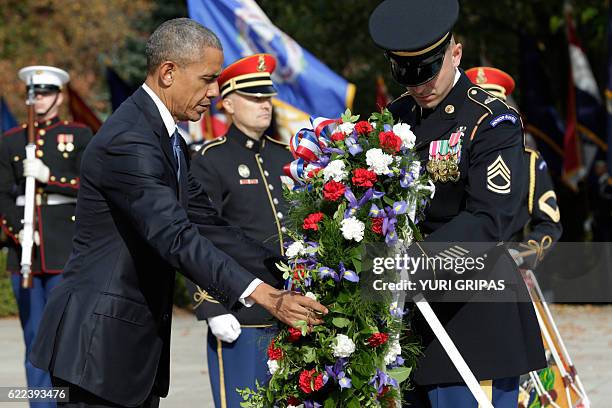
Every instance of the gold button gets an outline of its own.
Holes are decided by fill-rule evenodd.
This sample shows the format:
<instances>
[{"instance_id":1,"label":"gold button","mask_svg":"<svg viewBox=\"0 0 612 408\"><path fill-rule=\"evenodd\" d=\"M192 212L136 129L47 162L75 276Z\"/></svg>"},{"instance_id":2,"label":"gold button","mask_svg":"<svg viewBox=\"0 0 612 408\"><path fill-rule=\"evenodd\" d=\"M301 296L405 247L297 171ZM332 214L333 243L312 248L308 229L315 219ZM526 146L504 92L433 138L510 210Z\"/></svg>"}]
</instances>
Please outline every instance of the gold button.
<instances>
[{"instance_id":1,"label":"gold button","mask_svg":"<svg viewBox=\"0 0 612 408\"><path fill-rule=\"evenodd\" d=\"M40 158L41 156L42 158L44 154L43 151L39 150L36 151L36 156Z\"/></svg>"},{"instance_id":2,"label":"gold button","mask_svg":"<svg viewBox=\"0 0 612 408\"><path fill-rule=\"evenodd\" d=\"M44 136L46 134L46 130L42 129L39 130L39 135Z\"/></svg>"},{"instance_id":3,"label":"gold button","mask_svg":"<svg viewBox=\"0 0 612 408\"><path fill-rule=\"evenodd\" d=\"M68 121L64 121L64 125L68 125L70 123Z\"/></svg>"},{"instance_id":4,"label":"gold button","mask_svg":"<svg viewBox=\"0 0 612 408\"><path fill-rule=\"evenodd\" d=\"M37 191L37 193L42 194L44 191L44 189L42 188L38 188Z\"/></svg>"},{"instance_id":5,"label":"gold button","mask_svg":"<svg viewBox=\"0 0 612 408\"><path fill-rule=\"evenodd\" d=\"M454 113L455 109L454 106L449 104L445 107L445 111L447 114L451 114Z\"/></svg>"},{"instance_id":6,"label":"gold button","mask_svg":"<svg viewBox=\"0 0 612 408\"><path fill-rule=\"evenodd\" d=\"M13 157L13 161L16 162L20 160L20 157L16 155L16 156Z\"/></svg>"},{"instance_id":7,"label":"gold button","mask_svg":"<svg viewBox=\"0 0 612 408\"><path fill-rule=\"evenodd\" d=\"M471 95L476 95L477 94L477 90L473 89L475 90L473 90L469 93L471 93Z\"/></svg>"},{"instance_id":8,"label":"gold button","mask_svg":"<svg viewBox=\"0 0 612 408\"><path fill-rule=\"evenodd\" d=\"M65 152L62 154L63 158L67 159L69 156L69 154Z\"/></svg>"},{"instance_id":9,"label":"gold button","mask_svg":"<svg viewBox=\"0 0 612 408\"><path fill-rule=\"evenodd\" d=\"M71 185L76 185L76 180L75 179L71 179L70 182Z\"/></svg>"},{"instance_id":10,"label":"gold button","mask_svg":"<svg viewBox=\"0 0 612 408\"><path fill-rule=\"evenodd\" d=\"M75 216L72 216L71 219L74 223L75 220Z\"/></svg>"},{"instance_id":11,"label":"gold button","mask_svg":"<svg viewBox=\"0 0 612 408\"><path fill-rule=\"evenodd\" d=\"M67 179L65 177L61 177L60 180L61 183L65 183Z\"/></svg>"},{"instance_id":12,"label":"gold button","mask_svg":"<svg viewBox=\"0 0 612 408\"><path fill-rule=\"evenodd\" d=\"M57 180L56 179L56 177L54 176L50 176L50 180L53 181Z\"/></svg>"},{"instance_id":13,"label":"gold button","mask_svg":"<svg viewBox=\"0 0 612 408\"><path fill-rule=\"evenodd\" d=\"M11 231L14 229L12 227L8 227L8 230Z\"/></svg>"},{"instance_id":14,"label":"gold button","mask_svg":"<svg viewBox=\"0 0 612 408\"><path fill-rule=\"evenodd\" d=\"M2 222L2 224L6 225L7 221L3 219Z\"/></svg>"},{"instance_id":15,"label":"gold button","mask_svg":"<svg viewBox=\"0 0 612 408\"><path fill-rule=\"evenodd\" d=\"M39 146L43 146L44 145L44 141L43 139L39 139L38 141L37 139L37 143Z\"/></svg>"}]
</instances>

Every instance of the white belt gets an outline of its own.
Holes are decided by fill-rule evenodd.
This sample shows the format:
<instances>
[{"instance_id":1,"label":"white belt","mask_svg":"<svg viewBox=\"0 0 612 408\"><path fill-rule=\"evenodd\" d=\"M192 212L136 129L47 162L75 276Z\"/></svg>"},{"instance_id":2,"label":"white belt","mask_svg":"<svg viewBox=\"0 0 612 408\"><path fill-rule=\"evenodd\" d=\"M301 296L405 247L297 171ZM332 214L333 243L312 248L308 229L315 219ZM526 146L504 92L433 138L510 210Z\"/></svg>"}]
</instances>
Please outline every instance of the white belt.
<instances>
[{"instance_id":1,"label":"white belt","mask_svg":"<svg viewBox=\"0 0 612 408\"><path fill-rule=\"evenodd\" d=\"M44 205L53 205L72 204L77 202L76 198L60 194L47 194L45 199ZM16 206L25 206L25 195L19 195L16 200ZM37 198L37 203L41 199Z\"/></svg>"}]
</instances>

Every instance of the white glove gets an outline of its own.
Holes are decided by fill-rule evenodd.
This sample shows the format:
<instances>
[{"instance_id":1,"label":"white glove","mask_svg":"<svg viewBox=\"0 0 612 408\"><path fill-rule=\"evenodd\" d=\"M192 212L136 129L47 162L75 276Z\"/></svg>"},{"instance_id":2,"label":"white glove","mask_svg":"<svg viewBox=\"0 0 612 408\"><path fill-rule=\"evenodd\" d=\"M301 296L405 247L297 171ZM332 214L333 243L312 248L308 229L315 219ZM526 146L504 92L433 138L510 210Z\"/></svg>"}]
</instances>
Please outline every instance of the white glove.
<instances>
[{"instance_id":1,"label":"white glove","mask_svg":"<svg viewBox=\"0 0 612 408\"><path fill-rule=\"evenodd\" d=\"M36 246L40 246L40 237L38 231L34 231L34 238L33 236L34 243ZM20 230L18 234L18 238L19 242L23 242L24 232L23 228L22 230Z\"/></svg>"},{"instance_id":2,"label":"white glove","mask_svg":"<svg viewBox=\"0 0 612 408\"><path fill-rule=\"evenodd\" d=\"M37 180L42 183L47 183L49 179L50 175L50 170L39 158L32 159L23 159L24 172L24 176L27 177L33 176Z\"/></svg>"},{"instance_id":3,"label":"white glove","mask_svg":"<svg viewBox=\"0 0 612 408\"><path fill-rule=\"evenodd\" d=\"M241 329L239 321L231 314L222 314L224 315L215 316L208 319L208 325L214 336L220 340L227 343L232 343L238 338L241 333Z\"/></svg>"}]
</instances>

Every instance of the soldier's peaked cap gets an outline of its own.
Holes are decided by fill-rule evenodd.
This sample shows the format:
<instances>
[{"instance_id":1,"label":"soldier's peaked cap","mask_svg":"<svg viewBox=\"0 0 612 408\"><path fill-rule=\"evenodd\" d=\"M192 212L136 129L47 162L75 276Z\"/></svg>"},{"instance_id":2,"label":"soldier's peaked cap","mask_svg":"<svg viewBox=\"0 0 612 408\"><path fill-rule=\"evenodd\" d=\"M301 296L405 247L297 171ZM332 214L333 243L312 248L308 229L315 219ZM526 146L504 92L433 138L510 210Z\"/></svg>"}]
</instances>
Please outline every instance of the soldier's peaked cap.
<instances>
[{"instance_id":1,"label":"soldier's peaked cap","mask_svg":"<svg viewBox=\"0 0 612 408\"><path fill-rule=\"evenodd\" d=\"M426 82L436 76L441 67L444 53L452 35L451 30L457 20L459 12L458 0L385 0L376 7L369 18L369 29L372 40L379 47L385 50L387 57L391 60L393 73L396 80L405 85L416 85Z\"/></svg>"},{"instance_id":2,"label":"soldier's peaked cap","mask_svg":"<svg viewBox=\"0 0 612 408\"><path fill-rule=\"evenodd\" d=\"M221 96L224 97L233 92L253 96L262 97L275 96L277 92L273 85L271 75L276 66L276 60L271 54L256 54L241 59L231 64L223 70L218 79Z\"/></svg>"},{"instance_id":3,"label":"soldier's peaked cap","mask_svg":"<svg viewBox=\"0 0 612 408\"><path fill-rule=\"evenodd\" d=\"M28 86L32 85L36 90L60 90L70 79L69 75L65 70L50 66L29 66L21 69L18 74L19 78Z\"/></svg>"}]
</instances>

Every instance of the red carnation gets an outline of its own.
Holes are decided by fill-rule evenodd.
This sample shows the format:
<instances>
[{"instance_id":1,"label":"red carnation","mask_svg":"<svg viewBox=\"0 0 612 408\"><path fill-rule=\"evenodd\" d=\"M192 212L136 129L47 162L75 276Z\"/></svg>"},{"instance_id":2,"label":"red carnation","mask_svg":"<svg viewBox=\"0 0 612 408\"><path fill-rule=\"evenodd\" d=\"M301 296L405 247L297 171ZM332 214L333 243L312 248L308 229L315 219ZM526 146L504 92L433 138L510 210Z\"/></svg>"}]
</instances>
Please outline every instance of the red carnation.
<instances>
[{"instance_id":1,"label":"red carnation","mask_svg":"<svg viewBox=\"0 0 612 408\"><path fill-rule=\"evenodd\" d=\"M389 337L390 336L386 333L374 333L367 341L370 346L373 347L377 347L386 343Z\"/></svg>"},{"instance_id":2,"label":"red carnation","mask_svg":"<svg viewBox=\"0 0 612 408\"><path fill-rule=\"evenodd\" d=\"M315 368L311 370L304 370L300 373L299 378L299 386L302 391L307 394L311 393L313 391L311 385L311 381L313 376L315 372Z\"/></svg>"},{"instance_id":3,"label":"red carnation","mask_svg":"<svg viewBox=\"0 0 612 408\"><path fill-rule=\"evenodd\" d=\"M297 341L301 338L302 334L301 330L293 327L290 327L288 330L289 334L288 341L293 343Z\"/></svg>"},{"instance_id":4,"label":"red carnation","mask_svg":"<svg viewBox=\"0 0 612 408\"><path fill-rule=\"evenodd\" d=\"M371 218L371 228L373 232L379 235L383 235L383 225L384 219L381 217L377 217L375 218Z\"/></svg>"},{"instance_id":5,"label":"red carnation","mask_svg":"<svg viewBox=\"0 0 612 408\"><path fill-rule=\"evenodd\" d=\"M345 185L339 182L333 181L335 180L331 180L325 184L323 188L323 194L325 199L329 201L336 201L344 195L346 189Z\"/></svg>"},{"instance_id":6,"label":"red carnation","mask_svg":"<svg viewBox=\"0 0 612 408\"><path fill-rule=\"evenodd\" d=\"M357 133L362 135L366 135L371 132L372 132L373 128L369 122L365 121L360 121L355 124L355 125L354 129Z\"/></svg>"},{"instance_id":7,"label":"red carnation","mask_svg":"<svg viewBox=\"0 0 612 408\"><path fill-rule=\"evenodd\" d=\"M395 135L392 131L383 132L379 133L379 141L382 148L394 153L399 151L401 147L402 143L401 138Z\"/></svg>"},{"instance_id":8,"label":"red carnation","mask_svg":"<svg viewBox=\"0 0 612 408\"><path fill-rule=\"evenodd\" d=\"M346 137L346 135L342 132L334 132L331 136L332 141L336 142L341 141L343 141Z\"/></svg>"},{"instance_id":9,"label":"red carnation","mask_svg":"<svg viewBox=\"0 0 612 408\"><path fill-rule=\"evenodd\" d=\"M358 168L353 171L352 181L354 185L362 187L368 187L366 188L372 187L377 180L377 175L372 171L362 168Z\"/></svg>"},{"instance_id":10,"label":"red carnation","mask_svg":"<svg viewBox=\"0 0 612 408\"><path fill-rule=\"evenodd\" d=\"M282 349L274 347L274 340L275 342L274 338L270 343L267 351L268 357L271 360L278 360L282 359L283 355Z\"/></svg>"},{"instance_id":11,"label":"red carnation","mask_svg":"<svg viewBox=\"0 0 612 408\"><path fill-rule=\"evenodd\" d=\"M300 400L298 398L294 397L289 397L286 404L296 406L300 405Z\"/></svg>"},{"instance_id":12,"label":"red carnation","mask_svg":"<svg viewBox=\"0 0 612 408\"><path fill-rule=\"evenodd\" d=\"M309 394L322 388L324 386L322 373L317 375L315 368L310 370L304 370L300 373L299 380L299 387L304 393Z\"/></svg>"},{"instance_id":13,"label":"red carnation","mask_svg":"<svg viewBox=\"0 0 612 408\"><path fill-rule=\"evenodd\" d=\"M318 223L324 218L324 214L321 212L316 212L318 213L314 213L307 216L303 223L303 229L307 230L312 229L310 230L318 231L319 228Z\"/></svg>"},{"instance_id":14,"label":"red carnation","mask_svg":"<svg viewBox=\"0 0 612 408\"><path fill-rule=\"evenodd\" d=\"M316 391L320 390L323 386L324 385L323 376L322 374L318 374L314 381L314 390Z\"/></svg>"}]
</instances>

